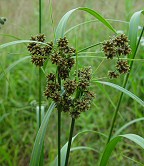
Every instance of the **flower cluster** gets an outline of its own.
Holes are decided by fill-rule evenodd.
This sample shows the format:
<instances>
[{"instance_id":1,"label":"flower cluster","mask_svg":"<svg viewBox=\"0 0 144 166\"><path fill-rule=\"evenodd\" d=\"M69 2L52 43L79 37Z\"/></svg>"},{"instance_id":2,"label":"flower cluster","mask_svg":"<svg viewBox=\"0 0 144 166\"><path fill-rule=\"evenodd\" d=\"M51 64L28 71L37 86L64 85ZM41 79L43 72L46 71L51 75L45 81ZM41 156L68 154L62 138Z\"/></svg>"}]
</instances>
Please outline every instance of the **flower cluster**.
<instances>
[{"instance_id":1,"label":"flower cluster","mask_svg":"<svg viewBox=\"0 0 144 166\"><path fill-rule=\"evenodd\" d=\"M77 88L77 92L76 96L74 100L74 107L70 113L73 118L75 118L79 117L80 113L83 112L87 111L90 108L91 102L94 96L94 94L90 91L89 90L90 83L92 70L91 71L91 67L86 67L88 68L84 68L78 71L78 79Z\"/></svg>"},{"instance_id":2,"label":"flower cluster","mask_svg":"<svg viewBox=\"0 0 144 166\"><path fill-rule=\"evenodd\" d=\"M121 34L121 35L107 41L103 43L103 50L107 59L114 59L112 58L117 57L118 59L116 66L116 70L114 71L110 71L109 73L109 77L112 78L116 78L120 75L118 74L124 74L129 72L130 68L127 61L119 60L119 57L122 56L126 56L130 54L131 53L131 49L128 43L128 38L125 34Z\"/></svg>"},{"instance_id":3,"label":"flower cluster","mask_svg":"<svg viewBox=\"0 0 144 166\"><path fill-rule=\"evenodd\" d=\"M57 43L57 50L55 51L54 52L51 57L52 64L56 64L58 68L58 73L61 79L65 80L65 79L69 77L69 73L75 62L73 58L72 57L74 53L75 55L75 49L68 46L68 41L65 36L64 38L60 38Z\"/></svg>"},{"instance_id":4,"label":"flower cluster","mask_svg":"<svg viewBox=\"0 0 144 166\"><path fill-rule=\"evenodd\" d=\"M50 98L56 103L57 107L61 107L61 110L68 113L74 118L75 118L79 117L80 113L85 111L89 109L91 101L93 97L93 95L88 89L90 84L91 74L91 69L90 67L79 70L78 69L77 75L74 79L70 79L69 76L71 70L75 62L73 58L72 57L73 54L75 54L75 49L68 46L68 40L64 37L65 38L60 38L57 43L57 47L53 51L50 57L52 64L55 64L57 67L57 77L55 74L51 73L47 76L47 83L46 88L44 94L47 98L47 99ZM61 89L58 78L59 78L64 81L62 81L64 91L61 94Z\"/></svg>"},{"instance_id":5,"label":"flower cluster","mask_svg":"<svg viewBox=\"0 0 144 166\"><path fill-rule=\"evenodd\" d=\"M70 44L66 38L67 37L62 38L61 37L53 47L53 42L49 43L44 43L45 41L45 35L41 34L34 37L31 37L32 42L27 47L32 56L32 61L35 65L40 67L44 65L45 60L49 57L49 60L50 58L52 64L56 65L56 70L55 74L51 73L47 76L47 81L46 88L44 92L44 96L45 95L47 99L49 98L53 100L56 104L57 108L61 108L61 111L68 112L74 118L75 118L79 117L80 113L85 111L89 109L91 101L93 97L93 95L88 89L90 84L91 74L91 69L90 67L79 70L78 70L77 74L74 79L70 79L70 72L75 63L73 56L74 54L75 56L76 50L68 45ZM62 86L64 90L62 94L61 89L61 88Z\"/></svg>"},{"instance_id":6,"label":"flower cluster","mask_svg":"<svg viewBox=\"0 0 144 166\"><path fill-rule=\"evenodd\" d=\"M2 24L3 25L4 25L6 21L6 18L2 17L0 17L0 29Z\"/></svg>"},{"instance_id":7,"label":"flower cluster","mask_svg":"<svg viewBox=\"0 0 144 166\"><path fill-rule=\"evenodd\" d=\"M53 48L53 44L52 42L48 43L44 43L46 44L42 43L45 42L45 36L44 34L40 34L34 37L31 37L32 42L27 46L28 50L32 56L31 59L33 64L35 64L35 65L40 67L43 66L44 63L51 53ZM36 41L38 42L33 42Z\"/></svg>"},{"instance_id":8,"label":"flower cluster","mask_svg":"<svg viewBox=\"0 0 144 166\"><path fill-rule=\"evenodd\" d=\"M47 99L49 98L53 99L53 102L54 100L57 104L60 103L61 99L60 92L61 89L59 84L56 82L56 78L55 74L51 73L47 76L47 82L46 89L44 93L44 94L47 98Z\"/></svg>"},{"instance_id":9,"label":"flower cluster","mask_svg":"<svg viewBox=\"0 0 144 166\"><path fill-rule=\"evenodd\" d=\"M81 112L84 112L90 108L90 104L94 95L88 90L89 88L91 76L91 68L89 67L87 68L85 68L78 71L77 77L78 78L73 80L69 78L64 79L63 84L64 92L65 93L61 94L61 89L55 74L51 73L47 76L47 85L44 94L47 98L47 99L50 98L55 102L57 106L60 106L62 111L65 112L69 113L72 117L73 118L78 118Z\"/></svg>"},{"instance_id":10,"label":"flower cluster","mask_svg":"<svg viewBox=\"0 0 144 166\"><path fill-rule=\"evenodd\" d=\"M131 51L130 47L128 43L128 39L126 35L125 34L121 34L121 35L109 40L104 42L103 45L103 50L107 59L113 59L113 57L124 55L125 56L130 54L131 52Z\"/></svg>"}]
</instances>

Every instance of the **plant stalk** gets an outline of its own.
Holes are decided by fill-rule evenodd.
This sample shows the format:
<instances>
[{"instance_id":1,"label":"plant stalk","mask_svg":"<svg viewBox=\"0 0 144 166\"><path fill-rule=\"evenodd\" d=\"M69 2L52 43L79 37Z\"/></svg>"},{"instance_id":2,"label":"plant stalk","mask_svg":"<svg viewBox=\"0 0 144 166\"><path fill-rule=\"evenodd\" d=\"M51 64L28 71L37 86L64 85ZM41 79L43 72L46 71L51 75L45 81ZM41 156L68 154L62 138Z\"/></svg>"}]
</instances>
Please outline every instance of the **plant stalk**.
<instances>
[{"instance_id":1,"label":"plant stalk","mask_svg":"<svg viewBox=\"0 0 144 166\"><path fill-rule=\"evenodd\" d=\"M39 124L38 125L40 129L41 123L41 68L39 66Z\"/></svg>"},{"instance_id":2,"label":"plant stalk","mask_svg":"<svg viewBox=\"0 0 144 166\"><path fill-rule=\"evenodd\" d=\"M65 166L68 166L69 157L71 145L73 133L74 130L75 120L76 119L72 118L71 125L69 138L67 150L65 164Z\"/></svg>"},{"instance_id":3,"label":"plant stalk","mask_svg":"<svg viewBox=\"0 0 144 166\"><path fill-rule=\"evenodd\" d=\"M76 52L78 53L82 52L88 49L92 48L101 44L103 43L102 42L98 43L97 43L87 47Z\"/></svg>"},{"instance_id":4,"label":"plant stalk","mask_svg":"<svg viewBox=\"0 0 144 166\"><path fill-rule=\"evenodd\" d=\"M58 166L61 166L61 109L58 109Z\"/></svg>"},{"instance_id":5,"label":"plant stalk","mask_svg":"<svg viewBox=\"0 0 144 166\"><path fill-rule=\"evenodd\" d=\"M41 88L42 80L42 71L40 66L39 69L39 129L41 125L41 119L42 121L41 116L41 108L42 94L42 86ZM42 25L42 0L39 0L39 35L41 33ZM39 166L43 166L44 164L44 144L43 144L40 157Z\"/></svg>"},{"instance_id":6,"label":"plant stalk","mask_svg":"<svg viewBox=\"0 0 144 166\"><path fill-rule=\"evenodd\" d=\"M123 95L123 92L122 92L119 98L119 100L114 114L110 130L109 135L107 141L108 144L112 136L113 128L114 130L114 125L116 121L117 115L119 110ZM138 48L138 47L140 43L140 41L144 32L144 26L143 28L139 38L138 42L136 46L136 48L133 55L132 59L134 59L136 55ZM132 68L133 64L133 61L131 61L130 64L130 70L128 74L127 73L126 77L124 81L123 88L125 88L129 78L130 72Z\"/></svg>"},{"instance_id":7,"label":"plant stalk","mask_svg":"<svg viewBox=\"0 0 144 166\"><path fill-rule=\"evenodd\" d=\"M39 33L41 33L42 25L42 0L39 0Z\"/></svg>"},{"instance_id":8,"label":"plant stalk","mask_svg":"<svg viewBox=\"0 0 144 166\"><path fill-rule=\"evenodd\" d=\"M61 105L58 105L58 166L61 166ZM58 73L58 82L61 88L61 79ZM57 73L59 69L57 67Z\"/></svg>"}]
</instances>

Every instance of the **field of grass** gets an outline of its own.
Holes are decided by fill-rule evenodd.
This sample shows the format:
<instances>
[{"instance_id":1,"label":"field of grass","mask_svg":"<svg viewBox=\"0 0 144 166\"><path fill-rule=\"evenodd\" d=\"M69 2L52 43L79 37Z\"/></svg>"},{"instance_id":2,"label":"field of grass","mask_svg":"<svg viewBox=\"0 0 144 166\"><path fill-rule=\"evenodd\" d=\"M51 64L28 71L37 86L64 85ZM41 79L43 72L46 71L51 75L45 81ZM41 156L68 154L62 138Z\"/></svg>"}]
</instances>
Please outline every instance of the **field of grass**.
<instances>
[{"instance_id":1,"label":"field of grass","mask_svg":"<svg viewBox=\"0 0 144 166\"><path fill-rule=\"evenodd\" d=\"M38 69L31 62L30 58L24 58L30 54L27 49L27 43L17 44L0 50L0 166L29 166L30 158L37 131L36 110L38 103ZM119 1L113 0L102 1L83 0L79 2L75 0L71 1L51 1L42 0L42 31L46 36L47 41L52 41L54 38L54 33L58 23L63 15L68 11L77 7L88 7L94 9L107 19L117 31L121 31L128 35L129 22L133 13L143 9L143 0L123 0ZM1 0L0 5L0 17L7 17L6 24L0 28L0 45L12 41L19 40L29 40L31 36L38 34L38 1L12 0ZM113 116L113 114L119 100L120 92L110 87L96 83L92 83L91 90L95 93L95 97L91 106L90 110L82 114L76 121L74 135L81 131L88 130L93 130L104 134L108 136ZM67 33L67 37L71 46L73 46L80 50L86 47L109 39L109 36L114 36L113 32L95 20L96 19L85 12L78 11L69 18L67 30L72 27L83 22L94 20L73 29ZM81 146L87 146L95 149L95 151L87 150L77 150L71 152L69 166L93 166L98 165L99 158L103 152L107 139L92 132L88 132L82 135L79 135L72 145L72 147ZM78 57L78 67L91 66L93 71L92 76L95 79L111 82L123 86L124 76L120 76L117 80L107 78L107 72L113 69L114 63L104 58L101 45L87 50L90 52L95 52L95 54L91 53L83 53L84 58ZM123 139L116 147L108 163L108 166L140 166L144 165L144 150L129 140ZM144 99L144 46L140 45L133 66L126 88L137 96L142 100ZM144 117L144 110L141 105L124 94L116 121L113 133L125 124L135 119ZM45 165L48 166L55 158L57 154L57 110L54 110L50 118L47 132L45 138L45 151L44 155L45 161ZM68 141L70 123L71 119L68 114L62 113L62 129L61 144L62 146ZM144 138L144 124L142 119L141 121L134 123L119 134L131 133L136 134ZM42 103L46 112L52 100L46 100L44 95L42 97ZM44 75L42 77L42 91L44 91L46 83ZM47 70L54 71L54 67L48 63ZM141 15L141 25L143 25L143 17ZM113 20L122 20L116 21Z\"/></svg>"}]
</instances>

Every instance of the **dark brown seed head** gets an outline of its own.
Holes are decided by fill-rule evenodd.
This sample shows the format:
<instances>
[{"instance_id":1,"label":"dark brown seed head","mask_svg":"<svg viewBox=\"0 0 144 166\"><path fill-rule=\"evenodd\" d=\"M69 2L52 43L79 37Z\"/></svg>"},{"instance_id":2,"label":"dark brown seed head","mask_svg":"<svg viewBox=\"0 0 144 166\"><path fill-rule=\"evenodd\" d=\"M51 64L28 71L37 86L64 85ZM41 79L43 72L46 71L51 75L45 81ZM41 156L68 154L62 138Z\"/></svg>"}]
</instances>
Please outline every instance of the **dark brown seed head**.
<instances>
[{"instance_id":1,"label":"dark brown seed head","mask_svg":"<svg viewBox=\"0 0 144 166\"><path fill-rule=\"evenodd\" d=\"M90 80L91 78L91 74L92 72L91 67L86 67L80 70L78 70L78 75L79 79L85 80L83 79L87 80Z\"/></svg>"},{"instance_id":2,"label":"dark brown seed head","mask_svg":"<svg viewBox=\"0 0 144 166\"><path fill-rule=\"evenodd\" d=\"M55 52L57 53L55 53L51 56L51 60L52 64L60 65L62 60L62 58L59 53Z\"/></svg>"},{"instance_id":3,"label":"dark brown seed head","mask_svg":"<svg viewBox=\"0 0 144 166\"><path fill-rule=\"evenodd\" d=\"M55 92L51 94L51 97L55 103L58 103L56 104L60 103L61 99L60 92L56 91Z\"/></svg>"},{"instance_id":4,"label":"dark brown seed head","mask_svg":"<svg viewBox=\"0 0 144 166\"><path fill-rule=\"evenodd\" d=\"M107 58L108 59L114 59L112 58L116 56L116 49L114 45L113 40L110 40L103 43L103 50L105 54L105 55Z\"/></svg>"},{"instance_id":5,"label":"dark brown seed head","mask_svg":"<svg viewBox=\"0 0 144 166\"><path fill-rule=\"evenodd\" d=\"M118 78L119 74L114 71L110 71L109 70L108 75L110 79L114 78Z\"/></svg>"},{"instance_id":6,"label":"dark brown seed head","mask_svg":"<svg viewBox=\"0 0 144 166\"><path fill-rule=\"evenodd\" d=\"M48 83L50 81L54 82L56 78L55 74L51 73L48 75L47 74Z\"/></svg>"},{"instance_id":7,"label":"dark brown seed head","mask_svg":"<svg viewBox=\"0 0 144 166\"><path fill-rule=\"evenodd\" d=\"M47 43L47 44L44 48L44 52L45 56L47 56L51 54L53 47L53 42L49 43Z\"/></svg>"},{"instance_id":8,"label":"dark brown seed head","mask_svg":"<svg viewBox=\"0 0 144 166\"><path fill-rule=\"evenodd\" d=\"M64 87L67 93L69 94L73 94L76 89L77 85L75 80L66 80L64 84Z\"/></svg>"},{"instance_id":9,"label":"dark brown seed head","mask_svg":"<svg viewBox=\"0 0 144 166\"><path fill-rule=\"evenodd\" d=\"M40 57L33 55L31 58L32 63L35 64L35 65L40 67L43 66L44 60L42 57Z\"/></svg>"},{"instance_id":10,"label":"dark brown seed head","mask_svg":"<svg viewBox=\"0 0 144 166\"><path fill-rule=\"evenodd\" d=\"M58 41L58 47L61 49L65 49L68 45L68 39L67 41L66 37L62 38L61 37Z\"/></svg>"},{"instance_id":11,"label":"dark brown seed head","mask_svg":"<svg viewBox=\"0 0 144 166\"><path fill-rule=\"evenodd\" d=\"M76 119L80 116L80 112L76 110L74 110L70 112L71 117L75 119Z\"/></svg>"},{"instance_id":12,"label":"dark brown seed head","mask_svg":"<svg viewBox=\"0 0 144 166\"><path fill-rule=\"evenodd\" d=\"M62 78L60 79L64 79L64 80L69 77L69 69L65 68L65 66L63 67L64 66L59 66L58 72L60 77Z\"/></svg>"},{"instance_id":13,"label":"dark brown seed head","mask_svg":"<svg viewBox=\"0 0 144 166\"><path fill-rule=\"evenodd\" d=\"M46 36L44 34L40 34L36 36L36 41L43 42L45 41Z\"/></svg>"},{"instance_id":14,"label":"dark brown seed head","mask_svg":"<svg viewBox=\"0 0 144 166\"><path fill-rule=\"evenodd\" d=\"M121 61L123 60L119 61L118 60L116 67L119 73L122 74L128 73L130 69L130 66L129 66L127 61Z\"/></svg>"},{"instance_id":15,"label":"dark brown seed head","mask_svg":"<svg viewBox=\"0 0 144 166\"><path fill-rule=\"evenodd\" d=\"M67 60L68 68L70 69L74 66L75 62L76 61L72 58L68 58Z\"/></svg>"}]
</instances>

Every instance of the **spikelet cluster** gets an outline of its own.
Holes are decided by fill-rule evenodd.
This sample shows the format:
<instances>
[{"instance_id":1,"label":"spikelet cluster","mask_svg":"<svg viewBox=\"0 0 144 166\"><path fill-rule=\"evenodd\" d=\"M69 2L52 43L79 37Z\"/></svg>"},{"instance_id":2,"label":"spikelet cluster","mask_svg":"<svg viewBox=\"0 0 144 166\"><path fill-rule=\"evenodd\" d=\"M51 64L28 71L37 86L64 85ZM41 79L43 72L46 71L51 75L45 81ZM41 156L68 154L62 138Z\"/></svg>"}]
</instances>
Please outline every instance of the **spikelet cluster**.
<instances>
[{"instance_id":1,"label":"spikelet cluster","mask_svg":"<svg viewBox=\"0 0 144 166\"><path fill-rule=\"evenodd\" d=\"M31 62L36 65L36 66L41 67L45 64L44 63L48 57L49 57L52 52L53 47L53 43L52 42L48 43L45 43L44 45L45 39L45 35L43 34L39 34L39 35L32 37L31 38L32 42L27 46L28 50L32 56L31 57ZM35 41L37 42L34 42Z\"/></svg>"},{"instance_id":2,"label":"spikelet cluster","mask_svg":"<svg viewBox=\"0 0 144 166\"><path fill-rule=\"evenodd\" d=\"M89 91L90 82L91 74L91 68L89 67L87 68L86 68L79 70L78 79L78 81L67 78L63 83L64 89L64 94L61 94L61 89L55 74L51 73L47 76L47 83L46 88L44 92L44 95L48 98L46 99L50 98L55 102L57 106L60 106L62 111L70 114L72 118L78 118L80 115L80 113L87 111L90 107L92 99L93 99L94 95L93 93ZM84 79L86 82L86 84L81 85L81 84Z\"/></svg>"},{"instance_id":3,"label":"spikelet cluster","mask_svg":"<svg viewBox=\"0 0 144 166\"><path fill-rule=\"evenodd\" d=\"M65 36L64 38L60 38L57 42L57 45L55 49L50 56L50 58L51 62L57 66L57 75L50 73L47 77L47 83L46 88L44 92L44 95L48 98L46 99L50 98L55 102L57 107L60 106L62 111L70 114L72 118L78 118L81 112L84 112L90 108L90 104L92 100L93 96L94 97L92 93L88 90L90 85L91 73L92 72L90 67L79 70L78 69L77 77L78 77L77 81L75 76L74 79L70 79L70 72L75 63L74 59L71 57L75 54L76 50L68 45L68 41ZM62 80L63 88L63 95L61 92L61 88L59 84L58 77Z\"/></svg>"},{"instance_id":4,"label":"spikelet cluster","mask_svg":"<svg viewBox=\"0 0 144 166\"><path fill-rule=\"evenodd\" d=\"M114 59L112 58L117 57L118 61L117 59L116 67L115 71L110 71L108 74L110 78L117 78L120 74L124 74L129 72L130 68L127 61L119 60L119 57L124 56L126 56L130 54L131 53L131 49L128 43L128 37L124 34L119 35L121 36L114 37L114 38L104 42L103 45L103 49L104 53L108 60L109 59Z\"/></svg>"},{"instance_id":5,"label":"spikelet cluster","mask_svg":"<svg viewBox=\"0 0 144 166\"><path fill-rule=\"evenodd\" d=\"M64 80L69 77L69 75L70 71L73 66L75 62L73 58L71 57L75 54L76 50L68 45L68 41L65 36L64 38L60 38L57 42L57 50L52 54L51 59L52 64L56 64L58 68L58 73L60 77L60 78Z\"/></svg>"}]
</instances>

